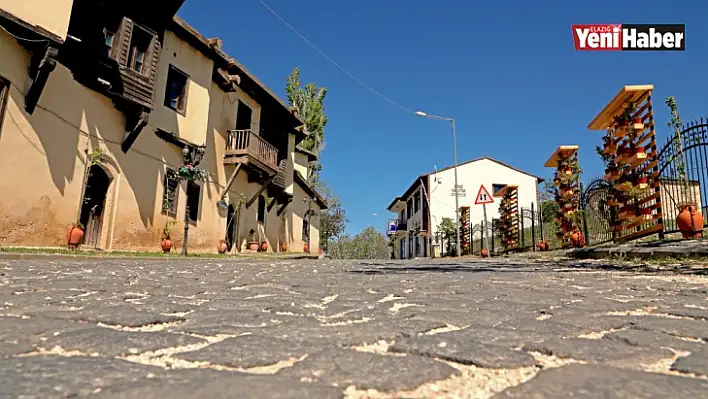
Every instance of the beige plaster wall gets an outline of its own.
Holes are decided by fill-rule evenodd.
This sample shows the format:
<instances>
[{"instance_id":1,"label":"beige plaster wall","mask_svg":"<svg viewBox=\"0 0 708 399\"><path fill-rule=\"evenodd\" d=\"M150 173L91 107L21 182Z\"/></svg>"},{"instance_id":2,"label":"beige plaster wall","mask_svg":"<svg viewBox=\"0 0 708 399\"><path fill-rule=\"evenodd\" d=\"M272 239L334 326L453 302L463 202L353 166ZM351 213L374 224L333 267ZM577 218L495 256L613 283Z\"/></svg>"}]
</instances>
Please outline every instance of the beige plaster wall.
<instances>
[{"instance_id":1,"label":"beige plaster wall","mask_svg":"<svg viewBox=\"0 0 708 399\"><path fill-rule=\"evenodd\" d=\"M37 0L33 1L13 0L0 0L0 9L30 24L43 29L60 38L65 40L67 33L73 4L73 0L57 0L45 1L40 4Z\"/></svg>"}]
</instances>

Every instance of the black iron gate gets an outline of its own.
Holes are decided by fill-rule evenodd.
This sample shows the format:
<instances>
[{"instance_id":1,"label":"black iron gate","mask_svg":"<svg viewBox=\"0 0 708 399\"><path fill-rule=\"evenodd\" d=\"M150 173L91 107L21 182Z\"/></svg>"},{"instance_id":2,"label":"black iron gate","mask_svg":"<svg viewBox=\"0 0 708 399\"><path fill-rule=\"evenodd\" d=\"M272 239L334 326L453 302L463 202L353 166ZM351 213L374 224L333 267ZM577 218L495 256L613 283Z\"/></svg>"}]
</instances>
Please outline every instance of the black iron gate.
<instances>
[{"instance_id":1,"label":"black iron gate","mask_svg":"<svg viewBox=\"0 0 708 399\"><path fill-rule=\"evenodd\" d=\"M594 245L612 241L613 237L611 229L612 221L614 216L612 208L607 205L608 195L612 184L603 178L596 178L583 190L580 199L582 230L585 237L587 245Z\"/></svg>"},{"instance_id":2,"label":"black iron gate","mask_svg":"<svg viewBox=\"0 0 708 399\"><path fill-rule=\"evenodd\" d=\"M708 209L708 196L706 192L708 180L708 119L702 118L695 121L682 124L681 141L677 133L670 137L659 151L658 159L664 233L674 233L679 231L676 221L678 210L677 205L687 202L695 202L700 208L703 215L705 226Z\"/></svg>"}]
</instances>

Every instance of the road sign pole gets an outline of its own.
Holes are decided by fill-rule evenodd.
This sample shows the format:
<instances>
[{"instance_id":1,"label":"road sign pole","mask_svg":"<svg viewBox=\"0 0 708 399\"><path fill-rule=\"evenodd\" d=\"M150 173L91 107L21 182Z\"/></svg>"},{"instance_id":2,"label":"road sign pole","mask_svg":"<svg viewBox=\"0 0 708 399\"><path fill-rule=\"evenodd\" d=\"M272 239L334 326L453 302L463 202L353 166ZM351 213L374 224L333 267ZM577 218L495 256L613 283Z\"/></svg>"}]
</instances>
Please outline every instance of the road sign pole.
<instances>
[{"instance_id":1,"label":"road sign pole","mask_svg":"<svg viewBox=\"0 0 708 399\"><path fill-rule=\"evenodd\" d=\"M483 204L483 216L484 220L482 228L483 228L484 245L488 252L489 250L488 239L487 218L486 208L486 204L487 203Z\"/></svg>"}]
</instances>

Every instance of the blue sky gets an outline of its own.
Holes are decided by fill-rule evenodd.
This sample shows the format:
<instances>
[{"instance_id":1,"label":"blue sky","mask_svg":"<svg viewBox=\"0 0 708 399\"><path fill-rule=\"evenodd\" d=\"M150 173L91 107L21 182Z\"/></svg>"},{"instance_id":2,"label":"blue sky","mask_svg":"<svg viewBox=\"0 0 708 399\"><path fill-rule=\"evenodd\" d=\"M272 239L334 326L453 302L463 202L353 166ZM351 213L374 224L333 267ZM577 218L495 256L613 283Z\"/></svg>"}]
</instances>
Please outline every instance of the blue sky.
<instances>
[{"instance_id":1,"label":"blue sky","mask_svg":"<svg viewBox=\"0 0 708 399\"><path fill-rule=\"evenodd\" d=\"M548 176L551 172L542 165L558 144L578 144L585 182L602 173L602 164L594 149L603 133L587 131L587 124L624 84L655 84L654 106L660 142L668 136L666 96L676 96L684 121L708 115L708 4L698 1L576 1L511 1L475 2L467 0L424 1L420 0L361 0L354 2L319 0L266 0L267 4L329 56L374 89L410 109L454 117L458 128L458 157L460 162L480 156L491 156L533 174ZM208 37L222 37L225 50L284 98L284 80L294 66L301 67L303 80L328 87L326 145L321 160L324 166L323 177L342 200L350 221L349 231L354 234L370 224L385 230L388 203L410 185L416 175L452 164L452 145L448 123L421 119L389 103L365 89L313 50L256 0L187 0L178 14ZM575 52L570 25L586 23L686 23L686 52Z\"/></svg>"}]
</instances>

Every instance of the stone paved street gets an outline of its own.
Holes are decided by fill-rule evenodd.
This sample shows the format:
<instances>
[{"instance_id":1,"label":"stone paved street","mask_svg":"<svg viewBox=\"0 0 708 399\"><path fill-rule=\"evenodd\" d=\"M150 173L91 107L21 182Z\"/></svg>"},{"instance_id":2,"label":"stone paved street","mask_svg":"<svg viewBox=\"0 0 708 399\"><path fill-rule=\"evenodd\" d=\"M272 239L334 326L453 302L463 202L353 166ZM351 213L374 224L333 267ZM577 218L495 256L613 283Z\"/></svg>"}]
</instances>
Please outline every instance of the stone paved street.
<instances>
[{"instance_id":1,"label":"stone paved street","mask_svg":"<svg viewBox=\"0 0 708 399\"><path fill-rule=\"evenodd\" d=\"M29 260L0 260L0 398L60 398L86 396L101 398L485 398L560 398L575 397L630 398L707 398L708 386L708 277L660 273L630 273L607 269L598 262L555 262L539 260L430 261L364 263L327 260L122 260L116 259L39 261Z\"/></svg>"}]
</instances>

